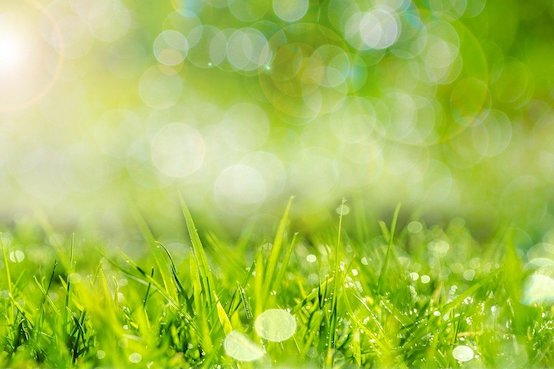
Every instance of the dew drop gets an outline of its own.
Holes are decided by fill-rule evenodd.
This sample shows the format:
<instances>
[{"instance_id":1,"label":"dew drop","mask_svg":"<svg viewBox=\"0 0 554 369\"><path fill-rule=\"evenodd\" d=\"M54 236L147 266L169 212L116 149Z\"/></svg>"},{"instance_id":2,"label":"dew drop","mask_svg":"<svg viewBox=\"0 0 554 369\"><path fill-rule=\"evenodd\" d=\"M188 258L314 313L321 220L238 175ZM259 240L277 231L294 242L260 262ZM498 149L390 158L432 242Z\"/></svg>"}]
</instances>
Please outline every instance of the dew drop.
<instances>
[{"instance_id":1,"label":"dew drop","mask_svg":"<svg viewBox=\"0 0 554 369\"><path fill-rule=\"evenodd\" d=\"M342 215L340 216L348 215L350 212L350 208L345 204L341 204L336 210L337 214Z\"/></svg>"},{"instance_id":2,"label":"dew drop","mask_svg":"<svg viewBox=\"0 0 554 369\"><path fill-rule=\"evenodd\" d=\"M135 352L131 354L130 354L128 358L129 362L134 363L138 363L142 361L142 355L139 353Z\"/></svg>"},{"instance_id":3,"label":"dew drop","mask_svg":"<svg viewBox=\"0 0 554 369\"><path fill-rule=\"evenodd\" d=\"M23 262L25 258L25 254L23 251L19 250L14 250L9 253L9 258L12 263L19 263Z\"/></svg>"},{"instance_id":4,"label":"dew drop","mask_svg":"<svg viewBox=\"0 0 554 369\"><path fill-rule=\"evenodd\" d=\"M310 254L306 256L306 261L310 263L314 263L318 260L317 259L316 255L312 254Z\"/></svg>"}]
</instances>

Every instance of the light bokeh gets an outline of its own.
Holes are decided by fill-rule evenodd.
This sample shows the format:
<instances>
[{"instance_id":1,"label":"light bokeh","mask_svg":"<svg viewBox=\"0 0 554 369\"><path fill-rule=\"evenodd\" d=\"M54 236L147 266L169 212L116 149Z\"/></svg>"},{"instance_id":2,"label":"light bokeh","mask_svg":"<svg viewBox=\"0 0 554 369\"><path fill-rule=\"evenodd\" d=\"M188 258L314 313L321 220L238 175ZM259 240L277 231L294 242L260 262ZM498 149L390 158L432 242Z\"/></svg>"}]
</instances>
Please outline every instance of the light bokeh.
<instances>
[{"instance_id":1,"label":"light bokeh","mask_svg":"<svg viewBox=\"0 0 554 369\"><path fill-rule=\"evenodd\" d=\"M384 1L333 0L320 4L303 0L269 1L171 1L152 4L118 0L4 1L0 1L0 214L5 222L14 223L46 214L57 224L119 228L130 224L134 210L146 214L156 228L169 227L178 217L176 194L181 193L203 220L236 225L255 218L273 222L289 196L296 195L295 216L309 226L330 217L343 196L376 214L401 202L410 213L436 218L462 215L481 228L493 228L506 220L522 224L551 224L554 175L552 87L552 56L550 27L554 4L536 1L525 5L515 2L433 0L422 5L408 0Z\"/></svg>"}]
</instances>

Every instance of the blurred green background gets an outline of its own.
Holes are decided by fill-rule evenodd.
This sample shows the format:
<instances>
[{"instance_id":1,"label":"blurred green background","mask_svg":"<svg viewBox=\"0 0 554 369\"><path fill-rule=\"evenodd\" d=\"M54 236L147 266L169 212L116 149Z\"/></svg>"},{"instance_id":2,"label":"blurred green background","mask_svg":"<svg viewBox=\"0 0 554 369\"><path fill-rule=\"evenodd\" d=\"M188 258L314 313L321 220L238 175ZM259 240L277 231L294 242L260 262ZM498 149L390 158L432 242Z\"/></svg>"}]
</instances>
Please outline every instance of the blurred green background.
<instances>
[{"instance_id":1,"label":"blurred green background","mask_svg":"<svg viewBox=\"0 0 554 369\"><path fill-rule=\"evenodd\" d=\"M508 222L530 230L549 228L553 223L554 145L553 104L554 52L554 2L502 0L378 0L374 1L336 0L215 0L155 1L89 0L21 1L0 0L0 215L2 224L15 225L46 217L57 226L120 231L132 224L133 213L142 213L157 231L171 233L179 217L177 194L181 192L201 222L237 231L237 224L273 225L289 196L296 195L295 218L307 229L324 225L343 196L370 215L388 211L400 201L406 214L437 220L461 215L477 229L492 230Z\"/></svg>"}]
</instances>

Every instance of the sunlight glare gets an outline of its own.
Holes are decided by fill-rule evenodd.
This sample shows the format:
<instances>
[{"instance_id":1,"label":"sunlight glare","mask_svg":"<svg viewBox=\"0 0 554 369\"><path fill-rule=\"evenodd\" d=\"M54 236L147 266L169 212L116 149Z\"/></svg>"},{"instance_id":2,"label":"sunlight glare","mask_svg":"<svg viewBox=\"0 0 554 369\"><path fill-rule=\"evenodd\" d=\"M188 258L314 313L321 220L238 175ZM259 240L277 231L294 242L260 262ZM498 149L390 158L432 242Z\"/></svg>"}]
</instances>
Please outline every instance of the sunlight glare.
<instances>
[{"instance_id":1,"label":"sunlight glare","mask_svg":"<svg viewBox=\"0 0 554 369\"><path fill-rule=\"evenodd\" d=\"M0 35L0 69L3 71L9 70L11 71L17 67L24 59L24 49L20 40L12 34L3 32Z\"/></svg>"}]
</instances>

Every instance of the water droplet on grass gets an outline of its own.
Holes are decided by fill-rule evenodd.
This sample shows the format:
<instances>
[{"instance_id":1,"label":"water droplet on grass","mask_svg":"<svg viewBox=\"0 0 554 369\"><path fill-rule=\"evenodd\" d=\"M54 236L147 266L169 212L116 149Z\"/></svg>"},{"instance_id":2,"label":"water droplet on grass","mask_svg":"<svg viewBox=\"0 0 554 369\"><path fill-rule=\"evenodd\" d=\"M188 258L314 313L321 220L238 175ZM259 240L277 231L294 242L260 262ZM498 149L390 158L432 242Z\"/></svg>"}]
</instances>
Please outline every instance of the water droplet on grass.
<instances>
[{"instance_id":1,"label":"water droplet on grass","mask_svg":"<svg viewBox=\"0 0 554 369\"><path fill-rule=\"evenodd\" d=\"M224 341L224 349L227 355L237 360L246 362L250 361L254 361L259 359L264 355L264 351L257 345L244 335L236 331L231 331L226 337Z\"/></svg>"},{"instance_id":2,"label":"water droplet on grass","mask_svg":"<svg viewBox=\"0 0 554 369\"><path fill-rule=\"evenodd\" d=\"M128 358L129 362L134 363L138 363L142 361L142 355L139 353L135 352L131 354L130 354Z\"/></svg>"},{"instance_id":3,"label":"water droplet on grass","mask_svg":"<svg viewBox=\"0 0 554 369\"><path fill-rule=\"evenodd\" d=\"M259 336L269 341L276 342L284 341L293 336L296 330L297 326L295 318L288 311L281 309L268 309L258 316L255 322L255 330Z\"/></svg>"},{"instance_id":4,"label":"water droplet on grass","mask_svg":"<svg viewBox=\"0 0 554 369\"><path fill-rule=\"evenodd\" d=\"M473 349L468 346L464 345L459 345L454 348L452 352L453 357L457 360L461 362L466 362L472 360L474 357L474 353Z\"/></svg>"},{"instance_id":5,"label":"water droplet on grass","mask_svg":"<svg viewBox=\"0 0 554 369\"><path fill-rule=\"evenodd\" d=\"M336 210L337 214L344 216L344 215L348 215L350 212L350 208L345 204L341 204Z\"/></svg>"},{"instance_id":6,"label":"water droplet on grass","mask_svg":"<svg viewBox=\"0 0 554 369\"><path fill-rule=\"evenodd\" d=\"M317 259L316 255L312 254L310 254L306 256L306 258L307 262L311 263L315 263L317 260Z\"/></svg>"},{"instance_id":7,"label":"water droplet on grass","mask_svg":"<svg viewBox=\"0 0 554 369\"><path fill-rule=\"evenodd\" d=\"M416 221L413 221L408 224L407 228L410 233L415 234L421 232L423 228L423 226L420 222Z\"/></svg>"},{"instance_id":8,"label":"water droplet on grass","mask_svg":"<svg viewBox=\"0 0 554 369\"><path fill-rule=\"evenodd\" d=\"M14 250L9 253L9 258L12 263L19 263L23 262L25 258L25 254L23 251L19 250Z\"/></svg>"},{"instance_id":9,"label":"water droplet on grass","mask_svg":"<svg viewBox=\"0 0 554 369\"><path fill-rule=\"evenodd\" d=\"M475 270L471 269L470 269L463 271L463 278L468 281L472 281L474 279L475 275Z\"/></svg>"}]
</instances>

